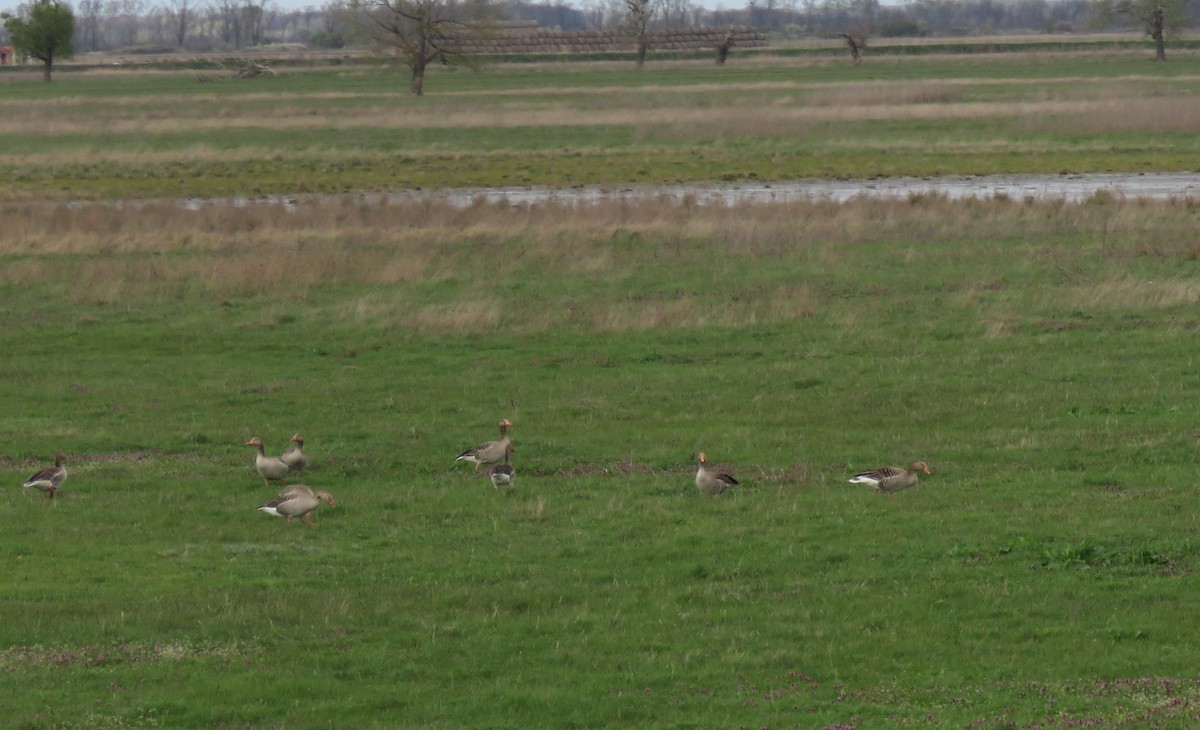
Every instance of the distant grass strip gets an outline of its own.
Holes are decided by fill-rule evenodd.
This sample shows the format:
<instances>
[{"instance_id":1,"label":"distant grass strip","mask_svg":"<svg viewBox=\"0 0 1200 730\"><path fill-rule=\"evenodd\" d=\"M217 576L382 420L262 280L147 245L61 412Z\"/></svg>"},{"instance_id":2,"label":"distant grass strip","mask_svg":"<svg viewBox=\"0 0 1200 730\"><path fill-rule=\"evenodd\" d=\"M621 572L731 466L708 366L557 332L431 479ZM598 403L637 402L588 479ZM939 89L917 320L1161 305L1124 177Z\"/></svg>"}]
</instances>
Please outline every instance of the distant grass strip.
<instances>
[{"instance_id":1,"label":"distant grass strip","mask_svg":"<svg viewBox=\"0 0 1200 730\"><path fill-rule=\"evenodd\" d=\"M613 63L502 64L479 71L436 71L427 98L410 98L395 72L367 68L289 71L276 79L199 84L192 76L130 71L83 75L45 89L6 78L6 100L0 103L0 163L5 170L0 199L219 196L409 188L650 183L1038 172L1180 171L1194 169L1200 150L1193 132L1200 120L1200 104L1188 90L1200 73L1200 59L1181 54L1169 64L1140 63L1127 58L1031 52L1026 55L877 60L860 66L753 58L721 70L698 62L667 62L639 74Z\"/></svg>"}]
</instances>

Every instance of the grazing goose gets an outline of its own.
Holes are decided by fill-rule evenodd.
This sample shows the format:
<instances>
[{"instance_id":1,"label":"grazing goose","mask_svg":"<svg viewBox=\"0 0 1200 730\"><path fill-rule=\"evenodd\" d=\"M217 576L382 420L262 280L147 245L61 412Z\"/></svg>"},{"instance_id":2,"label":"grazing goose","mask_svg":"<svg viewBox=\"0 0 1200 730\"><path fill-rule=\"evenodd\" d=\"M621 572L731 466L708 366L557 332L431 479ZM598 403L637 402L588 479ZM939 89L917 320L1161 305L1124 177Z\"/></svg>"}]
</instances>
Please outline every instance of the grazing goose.
<instances>
[{"instance_id":1,"label":"grazing goose","mask_svg":"<svg viewBox=\"0 0 1200 730\"><path fill-rule=\"evenodd\" d=\"M511 486L515 478L515 471L510 462L511 448L505 451L503 464L492 466L487 471L493 485L498 491L501 486Z\"/></svg>"},{"instance_id":2,"label":"grazing goose","mask_svg":"<svg viewBox=\"0 0 1200 730\"><path fill-rule=\"evenodd\" d=\"M696 488L699 492L712 495L718 495L730 488L739 484L737 480L728 474L711 472L706 468L707 456L702 452L699 456L699 464L695 479Z\"/></svg>"},{"instance_id":3,"label":"grazing goose","mask_svg":"<svg viewBox=\"0 0 1200 730\"><path fill-rule=\"evenodd\" d=\"M505 418L500 423L500 440L486 442L464 451L457 456L455 461L466 461L474 464L477 472L482 464L493 464L501 460L512 448L511 440L507 437L507 429L515 424Z\"/></svg>"},{"instance_id":4,"label":"grazing goose","mask_svg":"<svg viewBox=\"0 0 1200 730\"><path fill-rule=\"evenodd\" d=\"M287 476L290 470L289 465L279 458L266 456L263 441L258 437L254 437L245 443L246 446L254 446L257 450L255 461L256 470L264 479L264 483L268 485L270 480L280 480Z\"/></svg>"},{"instance_id":5,"label":"grazing goose","mask_svg":"<svg viewBox=\"0 0 1200 730\"><path fill-rule=\"evenodd\" d=\"M908 470L890 466L862 472L854 476L849 482L874 486L877 491L892 493L914 486L918 483L918 473L930 475L931 471L926 463L922 461L912 463Z\"/></svg>"},{"instance_id":6,"label":"grazing goose","mask_svg":"<svg viewBox=\"0 0 1200 730\"><path fill-rule=\"evenodd\" d=\"M336 506L331 495L324 491L313 492L310 488L304 485L291 485L283 490L280 497L259 507L258 510L272 515L286 518L287 522L291 524L292 518L297 517L303 523L311 527L316 525L306 517L317 509L323 500L332 508Z\"/></svg>"},{"instance_id":7,"label":"grazing goose","mask_svg":"<svg viewBox=\"0 0 1200 730\"><path fill-rule=\"evenodd\" d=\"M311 488L303 484L292 484L282 488L279 494L279 498L290 498L294 496L313 496L315 493ZM337 507L331 500L329 503L331 507Z\"/></svg>"},{"instance_id":8,"label":"grazing goose","mask_svg":"<svg viewBox=\"0 0 1200 730\"><path fill-rule=\"evenodd\" d=\"M303 450L304 441L301 434L295 434L290 441L294 444L284 451L279 458L284 463L293 471L300 472L308 466L309 462L309 457Z\"/></svg>"},{"instance_id":9,"label":"grazing goose","mask_svg":"<svg viewBox=\"0 0 1200 730\"><path fill-rule=\"evenodd\" d=\"M60 451L55 455L54 466L41 469L28 478L22 485L27 488L35 488L41 490L47 499L53 499L57 490L65 480L68 474L66 468L62 466L64 455Z\"/></svg>"}]
</instances>

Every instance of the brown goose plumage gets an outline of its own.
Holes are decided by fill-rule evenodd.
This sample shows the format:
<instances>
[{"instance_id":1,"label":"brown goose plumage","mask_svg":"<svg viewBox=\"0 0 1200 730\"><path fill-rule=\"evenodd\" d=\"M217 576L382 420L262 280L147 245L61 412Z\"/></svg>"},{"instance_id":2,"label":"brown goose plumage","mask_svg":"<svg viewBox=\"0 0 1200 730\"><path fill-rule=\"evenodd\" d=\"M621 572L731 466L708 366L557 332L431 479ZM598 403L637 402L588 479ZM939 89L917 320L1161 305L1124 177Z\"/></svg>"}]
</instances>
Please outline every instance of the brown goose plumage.
<instances>
[{"instance_id":1,"label":"brown goose plumage","mask_svg":"<svg viewBox=\"0 0 1200 730\"><path fill-rule=\"evenodd\" d=\"M930 475L931 471L926 463L922 461L916 461L906 470L899 467L889 466L861 472L849 480L850 483L867 484L875 487L876 491L892 493L914 486L918 483L918 474Z\"/></svg>"},{"instance_id":2,"label":"brown goose plumage","mask_svg":"<svg viewBox=\"0 0 1200 730\"><path fill-rule=\"evenodd\" d=\"M307 519L308 515L315 511L323 500L332 508L336 506L332 497L327 491L314 491L305 485L297 484L285 487L278 498L261 506L257 510L276 516L285 517L289 525L294 517L298 518L301 522L311 527L316 525L311 520Z\"/></svg>"},{"instance_id":3,"label":"brown goose plumage","mask_svg":"<svg viewBox=\"0 0 1200 730\"><path fill-rule=\"evenodd\" d=\"M483 443L464 451L457 456L455 461L466 461L474 464L477 472L482 464L493 464L502 460L512 448L511 440L507 435L507 429L515 424L505 418L500 423L500 439Z\"/></svg>"},{"instance_id":4,"label":"brown goose plumage","mask_svg":"<svg viewBox=\"0 0 1200 730\"><path fill-rule=\"evenodd\" d=\"M706 468L707 456L702 452L699 456L699 463L695 478L696 487L699 492L712 495L718 495L740 483L729 474L712 472Z\"/></svg>"},{"instance_id":5,"label":"brown goose plumage","mask_svg":"<svg viewBox=\"0 0 1200 730\"><path fill-rule=\"evenodd\" d=\"M301 434L295 434L291 439L292 445L283 452L279 458L284 463L288 466L290 470L298 473L303 471L309 464L309 457L303 450L304 441Z\"/></svg>"},{"instance_id":6,"label":"brown goose plumage","mask_svg":"<svg viewBox=\"0 0 1200 730\"><path fill-rule=\"evenodd\" d=\"M498 491L501 486L511 486L515 478L515 471L510 462L511 448L505 451L504 460L502 464L492 466L486 471L493 485Z\"/></svg>"},{"instance_id":7,"label":"brown goose plumage","mask_svg":"<svg viewBox=\"0 0 1200 730\"><path fill-rule=\"evenodd\" d=\"M281 480L289 474L290 467L278 457L266 457L264 444L259 437L254 437L245 443L246 446L254 446L257 450L255 461L256 471L264 478L264 483L268 485L271 480Z\"/></svg>"},{"instance_id":8,"label":"brown goose plumage","mask_svg":"<svg viewBox=\"0 0 1200 730\"><path fill-rule=\"evenodd\" d=\"M65 457L61 451L55 455L54 466L41 469L33 474L23 483L23 487L40 489L47 499L54 499L57 490L67 478L67 470L62 464Z\"/></svg>"}]
</instances>

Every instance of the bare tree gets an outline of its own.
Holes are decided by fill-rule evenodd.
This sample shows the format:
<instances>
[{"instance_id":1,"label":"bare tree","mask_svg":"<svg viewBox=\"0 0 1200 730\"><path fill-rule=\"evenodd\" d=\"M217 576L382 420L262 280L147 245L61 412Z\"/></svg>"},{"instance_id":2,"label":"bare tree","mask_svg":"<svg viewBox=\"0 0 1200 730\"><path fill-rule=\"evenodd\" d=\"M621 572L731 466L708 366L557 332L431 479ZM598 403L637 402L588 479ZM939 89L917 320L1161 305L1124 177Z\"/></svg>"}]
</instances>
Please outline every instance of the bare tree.
<instances>
[{"instance_id":1,"label":"bare tree","mask_svg":"<svg viewBox=\"0 0 1200 730\"><path fill-rule=\"evenodd\" d=\"M720 66L724 65L727 59L729 53L735 43L735 37L732 28L725 35L722 41L717 47L716 64Z\"/></svg>"},{"instance_id":2,"label":"bare tree","mask_svg":"<svg viewBox=\"0 0 1200 730\"><path fill-rule=\"evenodd\" d=\"M100 50L100 38L99 33L103 4L102 0L80 0L77 21L77 31L79 35L79 44L82 50L87 52Z\"/></svg>"},{"instance_id":3,"label":"bare tree","mask_svg":"<svg viewBox=\"0 0 1200 730\"><path fill-rule=\"evenodd\" d=\"M463 65L469 60L460 50L460 45L457 41L465 35L486 35L491 9L484 1L465 6L451 0L352 0L351 7L356 12L354 16L361 29L378 45L391 48L411 71L409 89L415 95L422 96L426 70L429 64L436 61L448 66Z\"/></svg>"},{"instance_id":4,"label":"bare tree","mask_svg":"<svg viewBox=\"0 0 1200 730\"><path fill-rule=\"evenodd\" d=\"M658 0L624 0L626 11L625 24L626 28L634 38L636 49L636 66L638 70L643 69L650 42L649 33L651 24L659 8Z\"/></svg>"},{"instance_id":5,"label":"bare tree","mask_svg":"<svg viewBox=\"0 0 1200 730\"><path fill-rule=\"evenodd\" d=\"M861 33L857 36L851 33L841 33L839 36L845 39L850 52L854 65L859 65L862 61L862 50L866 48L867 44L867 37L865 33Z\"/></svg>"},{"instance_id":6,"label":"bare tree","mask_svg":"<svg viewBox=\"0 0 1200 730\"><path fill-rule=\"evenodd\" d=\"M605 25L605 21L608 15L609 9L608 4L602 0L583 0L579 5L581 10L587 18L588 28L597 30L602 29Z\"/></svg>"},{"instance_id":7,"label":"bare tree","mask_svg":"<svg viewBox=\"0 0 1200 730\"><path fill-rule=\"evenodd\" d=\"M1097 25L1104 25L1112 21L1117 15L1129 18L1142 25L1145 31L1155 42L1155 61L1166 61L1165 47L1168 40L1179 35L1187 20L1187 0L1095 0L1092 4L1092 22Z\"/></svg>"},{"instance_id":8,"label":"bare tree","mask_svg":"<svg viewBox=\"0 0 1200 730\"><path fill-rule=\"evenodd\" d=\"M660 9L663 27L686 27L688 24L688 15L693 9L693 4L688 0L659 0L658 4Z\"/></svg>"},{"instance_id":9,"label":"bare tree","mask_svg":"<svg viewBox=\"0 0 1200 730\"><path fill-rule=\"evenodd\" d=\"M193 22L194 12L188 0L165 0L161 10L169 22L172 39L179 48L183 48L189 31Z\"/></svg>"},{"instance_id":10,"label":"bare tree","mask_svg":"<svg viewBox=\"0 0 1200 730\"><path fill-rule=\"evenodd\" d=\"M213 0L206 10L214 31L225 45L235 48L241 48L242 44L241 21L240 9L234 0Z\"/></svg>"},{"instance_id":11,"label":"bare tree","mask_svg":"<svg viewBox=\"0 0 1200 730\"><path fill-rule=\"evenodd\" d=\"M117 30L117 42L119 46L130 47L138 45L141 26L141 17L145 10L146 4L143 0L112 0L106 4L106 10L114 22Z\"/></svg>"},{"instance_id":12,"label":"bare tree","mask_svg":"<svg viewBox=\"0 0 1200 730\"><path fill-rule=\"evenodd\" d=\"M271 9L268 5L267 0L245 0L240 10L241 18L240 27L242 31L243 46L256 46L264 43L266 23Z\"/></svg>"},{"instance_id":13,"label":"bare tree","mask_svg":"<svg viewBox=\"0 0 1200 730\"><path fill-rule=\"evenodd\" d=\"M1155 61L1166 61L1165 47L1168 36L1176 36L1185 23L1186 13L1182 2L1177 0L1119 0L1114 8L1117 13L1134 19L1143 25L1145 31L1155 42Z\"/></svg>"}]
</instances>

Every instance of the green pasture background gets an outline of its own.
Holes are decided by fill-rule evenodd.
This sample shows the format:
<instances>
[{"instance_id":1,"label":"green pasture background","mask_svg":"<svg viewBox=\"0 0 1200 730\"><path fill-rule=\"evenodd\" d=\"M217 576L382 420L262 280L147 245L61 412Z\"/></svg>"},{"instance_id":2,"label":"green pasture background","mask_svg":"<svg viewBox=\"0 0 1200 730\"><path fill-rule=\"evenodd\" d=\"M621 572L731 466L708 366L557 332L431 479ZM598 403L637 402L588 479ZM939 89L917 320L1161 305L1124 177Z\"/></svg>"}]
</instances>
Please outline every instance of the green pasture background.
<instances>
[{"instance_id":1,"label":"green pasture background","mask_svg":"<svg viewBox=\"0 0 1200 730\"><path fill-rule=\"evenodd\" d=\"M1189 202L1144 203L1100 196L1078 204L1004 200L745 207L681 217L673 205L613 206L604 225L568 210L477 206L471 214L428 223L428 205L414 204L412 229L429 235L422 274L385 284L336 264L366 256L413 257L395 230L341 207L328 234L270 234L272 223L227 208L166 214L162 208L80 208L44 203L37 195L118 198L158 190L138 158L184 144L167 136L41 137L53 157L0 137L6 161L29 177L8 186L8 232L0 232L0 714L10 728L1194 727L1200 698L1191 614L1200 593L1196 507L1197 213ZM456 137L394 130L394 149L350 133L318 144L394 163L402 155L450 169L449 182L502 182L497 170L537 158L552 168L533 182L572 182L564 158L628 154L683 161L709 148L608 141L599 130L576 130L583 142L554 141L534 129ZM519 95L550 86L720 83L731 104L744 84L703 66L635 76L620 68L437 73L417 101L388 90L398 82L381 71L350 78L310 72L275 80L298 94L354 83L386 96L388 104L449 104L516 85ZM288 151L316 144L288 134L210 137L213 155L192 178L167 169L165 193L280 191L293 180ZM315 464L302 480L338 499L314 528L289 525L255 511L273 495L252 470L251 435L278 450L301 431ZM1078 141L1113 169L1187 169L1194 134ZM1130 59L1007 59L1010 80L1037 70L1121 79L1133 64L1156 88L1183 89L1194 61L1156 66ZM52 87L8 83L6 93L53 107L64 99L146 96L171 80L63 75ZM511 418L518 475L515 489L502 493L452 458ZM1001 63L917 59L874 68L766 69L857 84L851 73L919 80L949 65L962 76L999 74ZM232 287L220 270L244 255L246 279L286 257L329 254L329 279ZM918 486L891 498L845 483L856 470L924 458L934 469ZM840 133L938 143L943 133L1006 147L1014 131L964 123L941 130L863 125ZM781 177L824 169L819 163L772 167L781 140L726 138L715 153L760 161ZM58 500L20 489L21 480L62 449L72 472ZM691 484L701 449L743 485L715 499L698 495ZM1084 168L1087 157L1050 139L1012 169ZM94 155L94 178L74 177L70 151L130 145L132 157ZM222 161L217 138L281 153L282 160ZM220 244L176 230L176 216L209 223ZM995 171L984 154L953 156L956 171ZM234 105L242 85L202 85ZM408 183L407 168L361 187ZM81 239L67 223L93 220L94 239ZM212 170L227 165L230 183L210 186ZM895 172L920 174L916 151ZM329 176L331 191L357 176L345 171ZM862 174L864 162L829 171Z\"/></svg>"}]
</instances>

